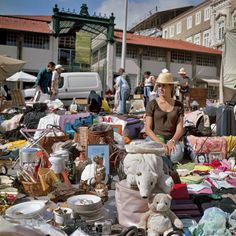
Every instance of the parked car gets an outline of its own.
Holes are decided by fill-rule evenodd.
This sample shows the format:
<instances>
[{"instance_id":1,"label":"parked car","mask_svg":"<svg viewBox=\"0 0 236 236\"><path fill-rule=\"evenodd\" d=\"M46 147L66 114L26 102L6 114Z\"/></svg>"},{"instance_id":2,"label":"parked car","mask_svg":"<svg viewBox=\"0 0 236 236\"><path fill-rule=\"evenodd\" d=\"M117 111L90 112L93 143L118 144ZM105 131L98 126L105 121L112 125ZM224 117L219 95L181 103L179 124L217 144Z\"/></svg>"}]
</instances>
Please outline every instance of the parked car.
<instances>
[{"instance_id":1,"label":"parked car","mask_svg":"<svg viewBox=\"0 0 236 236\"><path fill-rule=\"evenodd\" d=\"M92 90L96 91L99 95L102 95L102 86L101 79L98 73L94 72L65 72L67 73L62 73L61 76L59 83L59 89L58 98L63 101L65 105L70 105L74 97L77 98L88 98L90 91ZM23 90L23 92L25 99L29 99L34 97L36 90L35 88L29 88L31 89L27 89Z\"/></svg>"}]
</instances>

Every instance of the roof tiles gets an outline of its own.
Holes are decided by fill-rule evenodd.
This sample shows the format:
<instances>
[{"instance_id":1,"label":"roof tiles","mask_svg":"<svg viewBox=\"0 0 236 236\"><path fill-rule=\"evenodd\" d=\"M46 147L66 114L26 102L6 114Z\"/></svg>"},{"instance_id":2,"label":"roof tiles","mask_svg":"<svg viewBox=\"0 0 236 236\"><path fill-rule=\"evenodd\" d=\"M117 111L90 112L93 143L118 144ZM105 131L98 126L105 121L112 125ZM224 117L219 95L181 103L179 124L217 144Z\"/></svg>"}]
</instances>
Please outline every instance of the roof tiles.
<instances>
[{"instance_id":1,"label":"roof tiles","mask_svg":"<svg viewBox=\"0 0 236 236\"><path fill-rule=\"evenodd\" d=\"M181 40L167 39L165 39L157 37L151 37L127 33L127 43L130 44L142 45L149 46L165 48L176 49L188 51L204 53L221 55L222 51L215 49L210 48L199 45L198 45ZM121 42L122 40L122 32L115 31L114 35L115 35L116 40Z\"/></svg>"},{"instance_id":2,"label":"roof tiles","mask_svg":"<svg viewBox=\"0 0 236 236\"><path fill-rule=\"evenodd\" d=\"M24 19L18 17L0 16L0 29L8 29L21 31L25 31L43 33L51 33L51 30L47 22L45 21L40 20Z\"/></svg>"}]
</instances>

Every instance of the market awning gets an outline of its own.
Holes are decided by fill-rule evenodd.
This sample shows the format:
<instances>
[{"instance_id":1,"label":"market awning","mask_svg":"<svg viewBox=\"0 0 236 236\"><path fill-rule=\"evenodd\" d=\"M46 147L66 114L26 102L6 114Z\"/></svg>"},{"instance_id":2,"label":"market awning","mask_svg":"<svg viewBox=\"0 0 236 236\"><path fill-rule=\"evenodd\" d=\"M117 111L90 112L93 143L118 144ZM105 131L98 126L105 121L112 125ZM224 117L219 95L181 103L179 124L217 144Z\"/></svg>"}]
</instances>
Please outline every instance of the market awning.
<instances>
[{"instance_id":1,"label":"market awning","mask_svg":"<svg viewBox=\"0 0 236 236\"><path fill-rule=\"evenodd\" d=\"M201 78L199 79L209 84L207 85L209 86L219 86L220 81L216 79L209 79Z\"/></svg>"}]
</instances>

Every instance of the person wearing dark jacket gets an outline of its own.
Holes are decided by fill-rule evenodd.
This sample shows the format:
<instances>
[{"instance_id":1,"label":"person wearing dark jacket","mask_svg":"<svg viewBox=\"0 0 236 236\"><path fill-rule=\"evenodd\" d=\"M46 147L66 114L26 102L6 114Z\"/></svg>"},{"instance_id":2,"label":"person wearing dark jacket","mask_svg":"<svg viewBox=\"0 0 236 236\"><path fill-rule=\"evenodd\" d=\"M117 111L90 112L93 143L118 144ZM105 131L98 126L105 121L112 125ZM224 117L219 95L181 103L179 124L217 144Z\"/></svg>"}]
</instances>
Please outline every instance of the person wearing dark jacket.
<instances>
[{"instance_id":1,"label":"person wearing dark jacket","mask_svg":"<svg viewBox=\"0 0 236 236\"><path fill-rule=\"evenodd\" d=\"M40 70L37 76L37 78L35 82L35 87L37 87L40 92L40 93L47 94L49 92L48 89L48 88L52 88L51 87L52 71L53 72L55 68L55 63L53 62L49 62L47 66L47 68Z\"/></svg>"},{"instance_id":2,"label":"person wearing dark jacket","mask_svg":"<svg viewBox=\"0 0 236 236\"><path fill-rule=\"evenodd\" d=\"M88 108L90 112L92 112L99 113L101 109L102 104L102 100L100 96L93 90L91 91L90 92L88 99L88 104L89 104Z\"/></svg>"}]
</instances>

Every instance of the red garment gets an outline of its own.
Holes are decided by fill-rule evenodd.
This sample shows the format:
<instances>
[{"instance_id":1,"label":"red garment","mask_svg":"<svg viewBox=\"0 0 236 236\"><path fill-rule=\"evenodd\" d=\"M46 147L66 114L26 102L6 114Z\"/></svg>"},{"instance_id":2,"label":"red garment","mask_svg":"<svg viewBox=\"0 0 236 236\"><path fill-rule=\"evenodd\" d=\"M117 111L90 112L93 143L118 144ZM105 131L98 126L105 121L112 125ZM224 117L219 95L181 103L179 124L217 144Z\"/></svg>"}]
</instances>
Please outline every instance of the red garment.
<instances>
[{"instance_id":1,"label":"red garment","mask_svg":"<svg viewBox=\"0 0 236 236\"><path fill-rule=\"evenodd\" d=\"M171 197L176 200L177 199L189 199L189 196L187 188L187 184L174 184L172 189L170 193Z\"/></svg>"}]
</instances>

